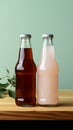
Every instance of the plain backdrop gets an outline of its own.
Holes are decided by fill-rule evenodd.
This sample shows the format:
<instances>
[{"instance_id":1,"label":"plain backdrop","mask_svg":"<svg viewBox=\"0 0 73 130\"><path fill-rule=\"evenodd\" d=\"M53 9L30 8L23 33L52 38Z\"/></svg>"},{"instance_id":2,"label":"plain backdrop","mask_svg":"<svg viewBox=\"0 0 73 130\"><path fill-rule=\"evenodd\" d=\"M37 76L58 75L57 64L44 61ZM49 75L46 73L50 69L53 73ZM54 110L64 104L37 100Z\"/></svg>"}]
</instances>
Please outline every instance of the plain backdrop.
<instances>
[{"instance_id":1,"label":"plain backdrop","mask_svg":"<svg viewBox=\"0 0 73 130\"><path fill-rule=\"evenodd\" d=\"M59 67L59 89L73 89L73 0L0 0L0 77L4 75L5 75L5 69L3 68L7 67L10 71L10 72L12 76L15 72L15 65L17 61L18 57L19 50L20 44L20 39L19 37L21 33L31 33L32 37L31 41L33 52L34 62L35 60L36 65L38 64L42 46L43 41L42 40L42 34L45 33L53 33L54 35L54 43L56 60L57 60Z\"/></svg>"}]
</instances>

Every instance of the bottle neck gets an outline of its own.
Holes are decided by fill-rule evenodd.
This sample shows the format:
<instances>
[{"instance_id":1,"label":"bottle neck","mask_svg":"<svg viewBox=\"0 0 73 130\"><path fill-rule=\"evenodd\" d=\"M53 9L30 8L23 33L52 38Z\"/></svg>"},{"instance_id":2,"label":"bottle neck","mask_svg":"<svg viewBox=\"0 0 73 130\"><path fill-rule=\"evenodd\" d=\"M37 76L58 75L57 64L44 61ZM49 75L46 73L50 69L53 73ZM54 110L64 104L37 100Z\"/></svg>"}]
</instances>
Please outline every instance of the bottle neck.
<instances>
[{"instance_id":1,"label":"bottle neck","mask_svg":"<svg viewBox=\"0 0 73 130\"><path fill-rule=\"evenodd\" d=\"M43 66L49 63L49 61L53 61L55 59L55 55L53 43L53 40L49 38L50 39L45 38L43 42L42 54L41 63ZM48 61L48 59L49 59L49 60Z\"/></svg>"},{"instance_id":2,"label":"bottle neck","mask_svg":"<svg viewBox=\"0 0 73 130\"><path fill-rule=\"evenodd\" d=\"M53 39L49 38L50 39L45 38L43 41L43 47L48 46L53 46Z\"/></svg>"},{"instance_id":3,"label":"bottle neck","mask_svg":"<svg viewBox=\"0 0 73 130\"><path fill-rule=\"evenodd\" d=\"M32 49L31 44L30 38L27 39L23 38L22 37L20 45L19 56L18 60L20 64L23 64L24 60L31 59L33 59Z\"/></svg>"},{"instance_id":4,"label":"bottle neck","mask_svg":"<svg viewBox=\"0 0 73 130\"><path fill-rule=\"evenodd\" d=\"M24 39L21 39L20 48L31 48L31 42L30 38L26 39L22 38Z\"/></svg>"}]
</instances>

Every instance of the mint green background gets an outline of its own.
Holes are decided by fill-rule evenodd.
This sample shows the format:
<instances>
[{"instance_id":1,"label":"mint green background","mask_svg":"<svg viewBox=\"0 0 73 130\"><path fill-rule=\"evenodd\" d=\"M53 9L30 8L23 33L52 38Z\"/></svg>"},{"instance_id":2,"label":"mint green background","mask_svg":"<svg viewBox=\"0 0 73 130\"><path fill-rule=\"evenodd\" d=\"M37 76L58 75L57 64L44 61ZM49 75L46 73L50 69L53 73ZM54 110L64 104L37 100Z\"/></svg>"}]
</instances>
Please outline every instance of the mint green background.
<instances>
[{"instance_id":1,"label":"mint green background","mask_svg":"<svg viewBox=\"0 0 73 130\"><path fill-rule=\"evenodd\" d=\"M33 51L33 55L36 65L38 64L39 59L41 51L42 45L42 39L41 37L43 33L53 33L54 35L54 43L55 49L56 59L59 65L59 89L73 89L73 0L0 0L0 76L4 75L5 73L4 67L8 67L12 75L14 73L15 65L17 61L20 43L20 40L19 35L22 33L31 33L32 35L32 39L31 39Z\"/></svg>"}]
</instances>

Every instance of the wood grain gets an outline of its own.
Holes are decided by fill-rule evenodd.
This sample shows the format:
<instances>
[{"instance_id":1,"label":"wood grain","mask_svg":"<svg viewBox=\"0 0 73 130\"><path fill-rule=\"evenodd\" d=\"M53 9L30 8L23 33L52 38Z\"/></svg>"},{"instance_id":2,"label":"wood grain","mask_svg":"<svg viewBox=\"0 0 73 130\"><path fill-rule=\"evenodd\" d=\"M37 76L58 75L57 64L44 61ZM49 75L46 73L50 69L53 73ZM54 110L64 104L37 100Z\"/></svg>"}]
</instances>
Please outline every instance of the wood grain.
<instances>
[{"instance_id":1,"label":"wood grain","mask_svg":"<svg viewBox=\"0 0 73 130\"><path fill-rule=\"evenodd\" d=\"M16 106L15 101L12 97L11 99L8 95L6 98L0 99L0 120L73 120L73 90L60 90L59 93L59 102L58 106L40 106L36 105L35 107L20 107Z\"/></svg>"},{"instance_id":2,"label":"wood grain","mask_svg":"<svg viewBox=\"0 0 73 130\"><path fill-rule=\"evenodd\" d=\"M37 111L33 111L31 112L29 111L24 112L20 111L22 112L18 111L20 112L16 111L18 112L13 111L15 112L11 111L6 112L8 111L3 111L5 112L0 112L0 119L3 120L73 120L73 112L65 111L46 111L48 112L44 111L46 112L41 111L43 112Z\"/></svg>"}]
</instances>

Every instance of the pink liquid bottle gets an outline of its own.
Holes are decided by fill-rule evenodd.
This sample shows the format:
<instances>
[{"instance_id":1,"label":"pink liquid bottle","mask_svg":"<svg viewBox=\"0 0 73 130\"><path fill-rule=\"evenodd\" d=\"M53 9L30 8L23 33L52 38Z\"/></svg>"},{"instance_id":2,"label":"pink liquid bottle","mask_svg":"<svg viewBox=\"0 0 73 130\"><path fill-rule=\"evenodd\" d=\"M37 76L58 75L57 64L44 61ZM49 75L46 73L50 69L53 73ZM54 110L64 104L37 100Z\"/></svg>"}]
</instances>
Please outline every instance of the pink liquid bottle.
<instances>
[{"instance_id":1,"label":"pink liquid bottle","mask_svg":"<svg viewBox=\"0 0 73 130\"><path fill-rule=\"evenodd\" d=\"M42 105L57 105L58 103L58 65L56 61L55 54L55 52L53 42L53 34L43 34L42 39L43 37L43 45L42 49L41 58L40 62L37 67L37 104Z\"/></svg>"}]
</instances>

